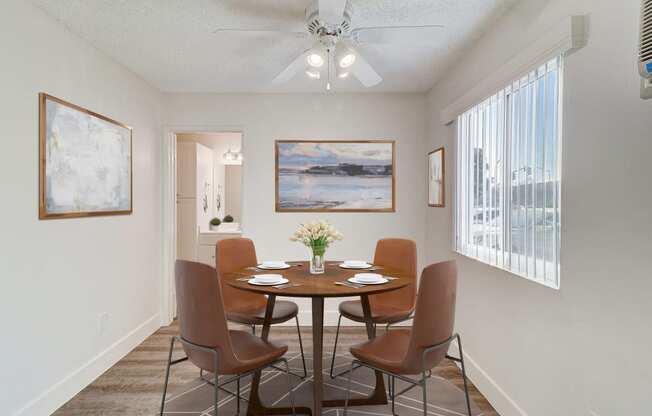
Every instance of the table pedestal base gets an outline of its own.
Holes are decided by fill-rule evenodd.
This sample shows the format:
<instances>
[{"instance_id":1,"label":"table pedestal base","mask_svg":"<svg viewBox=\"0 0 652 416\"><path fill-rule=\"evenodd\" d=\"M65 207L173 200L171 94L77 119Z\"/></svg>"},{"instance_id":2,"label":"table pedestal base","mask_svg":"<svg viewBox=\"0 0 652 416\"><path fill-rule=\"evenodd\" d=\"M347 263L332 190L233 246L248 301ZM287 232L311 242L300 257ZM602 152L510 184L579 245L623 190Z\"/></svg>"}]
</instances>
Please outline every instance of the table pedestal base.
<instances>
[{"instance_id":1,"label":"table pedestal base","mask_svg":"<svg viewBox=\"0 0 652 416\"><path fill-rule=\"evenodd\" d=\"M323 329L324 297L312 297L313 361L313 408L303 407L296 407L296 414L302 414L320 416L322 412L322 407L344 407L344 400L340 399L332 400L323 400ZM283 415L292 414L292 407L268 407L263 405L260 399L259 390L262 373L258 372L253 376L247 414L248 416L267 415ZM384 379L381 373L376 370L375 375L376 381L374 390L371 395L365 398L349 399L349 406L383 405L388 403L387 398ZM269 294L261 338L266 341L268 340L271 319L276 296ZM365 319L367 334L370 340L375 337L375 329L372 321L368 296L363 295L361 298Z\"/></svg>"}]
</instances>

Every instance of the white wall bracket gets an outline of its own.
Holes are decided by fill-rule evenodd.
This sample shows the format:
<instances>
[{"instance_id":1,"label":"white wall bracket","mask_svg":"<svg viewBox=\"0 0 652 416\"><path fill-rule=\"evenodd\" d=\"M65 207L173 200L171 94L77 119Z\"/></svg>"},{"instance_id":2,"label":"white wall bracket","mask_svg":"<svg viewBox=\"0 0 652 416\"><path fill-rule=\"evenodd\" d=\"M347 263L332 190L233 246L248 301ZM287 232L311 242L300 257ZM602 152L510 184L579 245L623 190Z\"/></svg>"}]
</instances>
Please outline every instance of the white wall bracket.
<instances>
[{"instance_id":1,"label":"white wall bracket","mask_svg":"<svg viewBox=\"0 0 652 416\"><path fill-rule=\"evenodd\" d=\"M641 81L641 87L640 96L641 98L646 100L648 99L652 99L652 79L646 79L642 78Z\"/></svg>"}]
</instances>

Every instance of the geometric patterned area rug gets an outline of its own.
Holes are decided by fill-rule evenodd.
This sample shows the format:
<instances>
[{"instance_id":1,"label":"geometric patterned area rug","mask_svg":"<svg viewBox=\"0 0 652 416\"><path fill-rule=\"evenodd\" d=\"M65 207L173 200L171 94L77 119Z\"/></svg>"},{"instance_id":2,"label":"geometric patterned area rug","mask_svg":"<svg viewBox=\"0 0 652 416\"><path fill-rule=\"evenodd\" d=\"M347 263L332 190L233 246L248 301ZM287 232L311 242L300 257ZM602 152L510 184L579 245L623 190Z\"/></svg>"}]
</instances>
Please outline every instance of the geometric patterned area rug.
<instances>
[{"instance_id":1,"label":"geometric patterned area rug","mask_svg":"<svg viewBox=\"0 0 652 416\"><path fill-rule=\"evenodd\" d=\"M151 416L158 415L170 339L179 333L178 322L169 326L161 328L57 410L54 416ZM199 370L188 361L172 366L166 411L167 415L190 416L214 416L212 405L212 387L199 378ZM427 392L429 415L446 416L466 416L462 388L461 371L447 359L432 371L434 375L429 379ZM269 369L265 371L260 394L264 403L268 405L288 403L285 374ZM326 327L324 333L324 377L326 398L343 398L347 380L346 376L331 380L328 373L335 331L333 327ZM302 373L297 334L293 327L274 326L269 334L274 343L288 345L289 350L286 355L295 373ZM351 345L364 341L366 335L363 327L343 327L340 335L336 365L340 371L348 368L351 358L347 353ZM415 388L397 399L396 411L400 415L422 415L421 388ZM352 397L369 393L375 381L371 371L365 368L354 371ZM500 416L471 382L470 387L473 416ZM297 406L310 406L312 394L311 381L292 377L296 390L295 398ZM358 416L391 415L391 405L382 406L350 407L351 415ZM221 391L218 415L223 416L235 414L235 400ZM302 335L307 357L307 367L311 368L312 335L310 327L302 327ZM324 408L323 415L342 416L342 409ZM248 398L248 379L242 379L242 397ZM184 353L179 343L175 343L174 358L181 358ZM245 416L246 402L241 401L241 414ZM397 392L407 384L397 380ZM232 329L246 329L233 323Z\"/></svg>"},{"instance_id":2,"label":"geometric patterned area rug","mask_svg":"<svg viewBox=\"0 0 652 416\"><path fill-rule=\"evenodd\" d=\"M173 390L169 390L165 414L193 416L215 416L213 405L213 387L200 379L197 369L197 379ZM428 402L428 414L438 416L467 416L464 393L449 381L434 374L428 380L427 396ZM260 390L260 396L264 404L271 406L289 406L286 373L270 368L263 371ZM416 387L396 399L396 414L411 416L423 415L422 392L421 387ZM372 392L375 380L374 371L363 367L354 371L351 386L351 398L363 397ZM330 362L330 356L324 358L324 398L336 399L345 397L348 376L344 375L332 380L328 373ZM306 362L309 369L309 377L303 380L293 376L294 398L297 406L311 406L312 394L312 384L310 370L312 363L311 357L307 353ZM362 406L349 407L349 414L356 416L391 416L391 404L386 405ZM218 415L236 415L236 398L220 391L218 406ZM301 356L294 351L286 355L293 373L302 374ZM336 372L349 369L351 356L342 354L336 358ZM241 382L241 396L247 400L249 394L250 378L244 378ZM322 414L338 416L343 413L342 408L324 408ZM399 391L410 384L397 380L395 388ZM472 402L472 415L482 416L480 409ZM245 400L241 400L241 414L245 415L247 403ZM224 387L235 392L235 382Z\"/></svg>"}]
</instances>

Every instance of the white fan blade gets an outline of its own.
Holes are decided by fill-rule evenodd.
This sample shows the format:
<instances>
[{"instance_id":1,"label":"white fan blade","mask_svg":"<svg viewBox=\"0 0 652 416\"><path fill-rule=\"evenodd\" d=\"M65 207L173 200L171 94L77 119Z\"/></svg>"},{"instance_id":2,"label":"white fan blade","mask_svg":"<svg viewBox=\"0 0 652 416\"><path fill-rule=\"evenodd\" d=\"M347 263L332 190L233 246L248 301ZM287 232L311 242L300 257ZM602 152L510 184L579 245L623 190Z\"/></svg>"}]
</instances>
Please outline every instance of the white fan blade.
<instances>
[{"instance_id":1,"label":"white fan blade","mask_svg":"<svg viewBox=\"0 0 652 416\"><path fill-rule=\"evenodd\" d=\"M319 0L319 19L323 22L328 24L337 25L342 23L347 0Z\"/></svg>"},{"instance_id":2,"label":"white fan blade","mask_svg":"<svg viewBox=\"0 0 652 416\"><path fill-rule=\"evenodd\" d=\"M276 85L287 82L291 79L300 71L305 68L305 64L306 54L309 51L304 51L297 57L282 71L272 80L272 84Z\"/></svg>"},{"instance_id":3,"label":"white fan blade","mask_svg":"<svg viewBox=\"0 0 652 416\"><path fill-rule=\"evenodd\" d=\"M363 58L358 51L354 51L356 58L355 63L352 65L351 70L352 74L366 87L371 87L379 84L383 79L364 58Z\"/></svg>"},{"instance_id":4,"label":"white fan blade","mask_svg":"<svg viewBox=\"0 0 652 416\"><path fill-rule=\"evenodd\" d=\"M419 26L391 26L363 27L354 29L351 33L351 37L359 43L368 43L385 44L392 43L415 44L430 44L438 40L439 33L444 26L440 25L423 25Z\"/></svg>"},{"instance_id":5,"label":"white fan blade","mask_svg":"<svg viewBox=\"0 0 652 416\"><path fill-rule=\"evenodd\" d=\"M292 36L298 38L308 38L310 33L303 31L279 30L273 29L260 29L238 28L218 28L211 33L216 34L236 34L269 35L279 35Z\"/></svg>"}]
</instances>

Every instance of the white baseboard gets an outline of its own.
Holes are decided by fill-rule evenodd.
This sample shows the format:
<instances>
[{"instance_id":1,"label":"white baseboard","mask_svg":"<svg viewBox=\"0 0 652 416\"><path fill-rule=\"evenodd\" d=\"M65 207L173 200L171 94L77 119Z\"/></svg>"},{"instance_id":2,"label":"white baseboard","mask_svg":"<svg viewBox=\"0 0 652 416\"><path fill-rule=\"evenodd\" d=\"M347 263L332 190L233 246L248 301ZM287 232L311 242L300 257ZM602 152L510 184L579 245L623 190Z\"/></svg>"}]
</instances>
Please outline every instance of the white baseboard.
<instances>
[{"instance_id":1,"label":"white baseboard","mask_svg":"<svg viewBox=\"0 0 652 416\"><path fill-rule=\"evenodd\" d=\"M501 416L527 416L527 414L478 364L466 351L464 355L467 376ZM449 352L451 356L455 357L459 356L457 342L455 341L450 344Z\"/></svg>"},{"instance_id":2,"label":"white baseboard","mask_svg":"<svg viewBox=\"0 0 652 416\"><path fill-rule=\"evenodd\" d=\"M159 328L160 320L158 312L119 340L51 387L17 411L13 416L28 416L49 415L73 397L142 342Z\"/></svg>"}]
</instances>

